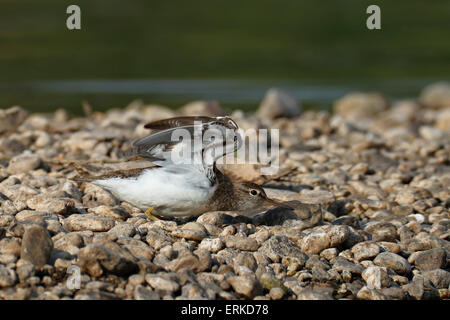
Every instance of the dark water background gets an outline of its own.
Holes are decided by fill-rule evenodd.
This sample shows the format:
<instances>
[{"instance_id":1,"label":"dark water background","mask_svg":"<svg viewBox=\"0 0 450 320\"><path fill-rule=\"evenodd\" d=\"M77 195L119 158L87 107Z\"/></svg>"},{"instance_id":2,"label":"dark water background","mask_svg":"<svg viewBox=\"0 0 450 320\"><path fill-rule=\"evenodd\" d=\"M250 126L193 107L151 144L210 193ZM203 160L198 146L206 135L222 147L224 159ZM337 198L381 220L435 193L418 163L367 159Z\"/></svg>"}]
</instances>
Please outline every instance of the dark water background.
<instances>
[{"instance_id":1,"label":"dark water background","mask_svg":"<svg viewBox=\"0 0 450 320\"><path fill-rule=\"evenodd\" d=\"M73 114L81 113L81 101L86 100L97 110L124 106L134 99L176 107L195 99L215 99L227 108L240 108L250 110L256 107L267 89L274 86L283 88L302 101L307 108L329 108L333 100L350 91L361 90L379 91L391 98L416 97L425 85L434 81L450 79L450 0L410 1L380 1L348 0L294 1L282 0L238 1L234 0L198 1L91 0L86 1L44 0L0 0L0 108L21 105L30 111L49 111L59 108L66 108ZM81 8L82 30L72 32L66 28L66 7L71 4L78 4ZM381 7L381 30L371 31L366 28L366 7L374 3Z\"/></svg>"}]
</instances>

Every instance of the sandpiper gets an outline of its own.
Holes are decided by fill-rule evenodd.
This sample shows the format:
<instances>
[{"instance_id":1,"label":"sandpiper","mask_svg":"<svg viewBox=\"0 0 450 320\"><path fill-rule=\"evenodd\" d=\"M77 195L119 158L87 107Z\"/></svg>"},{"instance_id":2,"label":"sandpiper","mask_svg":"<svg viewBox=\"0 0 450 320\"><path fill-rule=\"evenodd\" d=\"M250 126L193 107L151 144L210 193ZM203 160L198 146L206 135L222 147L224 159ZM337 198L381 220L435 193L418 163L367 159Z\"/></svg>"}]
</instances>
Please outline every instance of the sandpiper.
<instances>
[{"instance_id":1,"label":"sandpiper","mask_svg":"<svg viewBox=\"0 0 450 320\"><path fill-rule=\"evenodd\" d=\"M288 207L267 197L262 187L251 182L234 182L216 168L216 161L227 154L238 150L243 143L236 123L230 117L177 117L148 123L144 127L157 131L134 142L131 149L126 152L126 161L141 161L141 167L122 170L116 170L100 175L86 175L88 166L77 166L78 171L85 176L79 180L91 182L111 192L119 198L145 211L148 218L155 220L155 216L180 217L196 215L210 211L235 211L242 215L251 216L264 210L270 205ZM200 145L194 145L200 140ZM143 167L142 160L146 163Z\"/></svg>"}]
</instances>

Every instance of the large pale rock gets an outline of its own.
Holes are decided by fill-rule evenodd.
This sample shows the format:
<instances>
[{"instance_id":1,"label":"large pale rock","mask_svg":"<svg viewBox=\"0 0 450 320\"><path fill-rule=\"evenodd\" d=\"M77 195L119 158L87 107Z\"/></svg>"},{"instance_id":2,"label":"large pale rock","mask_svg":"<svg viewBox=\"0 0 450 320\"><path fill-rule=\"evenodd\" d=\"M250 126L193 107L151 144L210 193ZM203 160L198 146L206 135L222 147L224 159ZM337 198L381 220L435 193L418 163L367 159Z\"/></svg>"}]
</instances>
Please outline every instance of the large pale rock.
<instances>
[{"instance_id":1,"label":"large pale rock","mask_svg":"<svg viewBox=\"0 0 450 320\"><path fill-rule=\"evenodd\" d=\"M388 104L385 98L381 95L377 93L368 93L357 92L353 93L350 93L335 102L333 108L335 113L340 115L349 120L355 121L374 117L377 114L387 109Z\"/></svg>"},{"instance_id":2,"label":"large pale rock","mask_svg":"<svg viewBox=\"0 0 450 320\"><path fill-rule=\"evenodd\" d=\"M73 214L64 220L63 224L68 230L73 231L81 231L88 230L96 232L102 232L107 231L114 227L115 223L111 218L107 218L93 215L94 214Z\"/></svg>"},{"instance_id":3,"label":"large pale rock","mask_svg":"<svg viewBox=\"0 0 450 320\"><path fill-rule=\"evenodd\" d=\"M420 101L426 106L432 108L445 108L450 107L450 83L446 82L438 82L429 85L425 87L421 93L420 97Z\"/></svg>"},{"instance_id":4,"label":"large pale rock","mask_svg":"<svg viewBox=\"0 0 450 320\"><path fill-rule=\"evenodd\" d=\"M208 116L212 117L219 116L224 116L225 114L224 110L221 107L217 101L193 101L184 106L180 110L183 115L190 116Z\"/></svg>"},{"instance_id":5,"label":"large pale rock","mask_svg":"<svg viewBox=\"0 0 450 320\"><path fill-rule=\"evenodd\" d=\"M42 165L42 161L40 157L36 155L32 154L23 154L15 157L10 160L7 171L12 174L24 173L38 168Z\"/></svg>"},{"instance_id":6,"label":"large pale rock","mask_svg":"<svg viewBox=\"0 0 450 320\"><path fill-rule=\"evenodd\" d=\"M301 112L301 109L296 99L284 91L276 88L270 88L267 92L258 109L256 115L261 119L266 120L270 120L281 117L287 117L289 118L299 116Z\"/></svg>"},{"instance_id":7,"label":"large pale rock","mask_svg":"<svg viewBox=\"0 0 450 320\"><path fill-rule=\"evenodd\" d=\"M15 106L5 110L1 109L0 110L0 134L3 133L10 131L13 131L17 129L17 127L21 125L27 117L27 112L22 108L18 106Z\"/></svg>"}]
</instances>

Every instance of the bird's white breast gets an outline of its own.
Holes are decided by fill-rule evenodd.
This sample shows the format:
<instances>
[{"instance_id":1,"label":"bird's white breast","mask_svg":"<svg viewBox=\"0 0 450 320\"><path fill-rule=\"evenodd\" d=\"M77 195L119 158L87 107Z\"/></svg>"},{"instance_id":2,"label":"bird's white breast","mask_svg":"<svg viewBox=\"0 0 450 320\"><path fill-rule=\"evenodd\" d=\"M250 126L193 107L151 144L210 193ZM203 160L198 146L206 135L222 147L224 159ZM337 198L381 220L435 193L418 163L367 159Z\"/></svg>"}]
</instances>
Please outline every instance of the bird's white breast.
<instances>
[{"instance_id":1,"label":"bird's white breast","mask_svg":"<svg viewBox=\"0 0 450 320\"><path fill-rule=\"evenodd\" d=\"M205 206L206 202L210 199L217 187L216 184L212 186L210 180L204 175L192 170L181 171L177 170L172 171L166 167L145 169L142 174L135 178L113 178L93 181L93 183L102 187L112 192L122 200L130 203L144 210L153 207L157 210L157 206L163 208L154 212L157 214L171 216L194 214Z\"/></svg>"}]
</instances>

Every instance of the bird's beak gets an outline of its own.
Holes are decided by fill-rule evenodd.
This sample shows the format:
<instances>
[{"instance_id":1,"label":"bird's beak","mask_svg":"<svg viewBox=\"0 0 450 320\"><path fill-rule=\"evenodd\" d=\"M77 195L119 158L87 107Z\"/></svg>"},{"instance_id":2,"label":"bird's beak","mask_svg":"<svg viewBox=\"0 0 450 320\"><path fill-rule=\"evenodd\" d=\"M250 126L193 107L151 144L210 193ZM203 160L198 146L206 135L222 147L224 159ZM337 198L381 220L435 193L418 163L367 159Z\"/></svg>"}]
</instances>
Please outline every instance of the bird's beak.
<instances>
[{"instance_id":1,"label":"bird's beak","mask_svg":"<svg viewBox=\"0 0 450 320\"><path fill-rule=\"evenodd\" d=\"M266 203L267 203L271 205L287 209L293 209L292 207L283 203L273 200L269 198L267 198L265 199Z\"/></svg>"}]
</instances>

